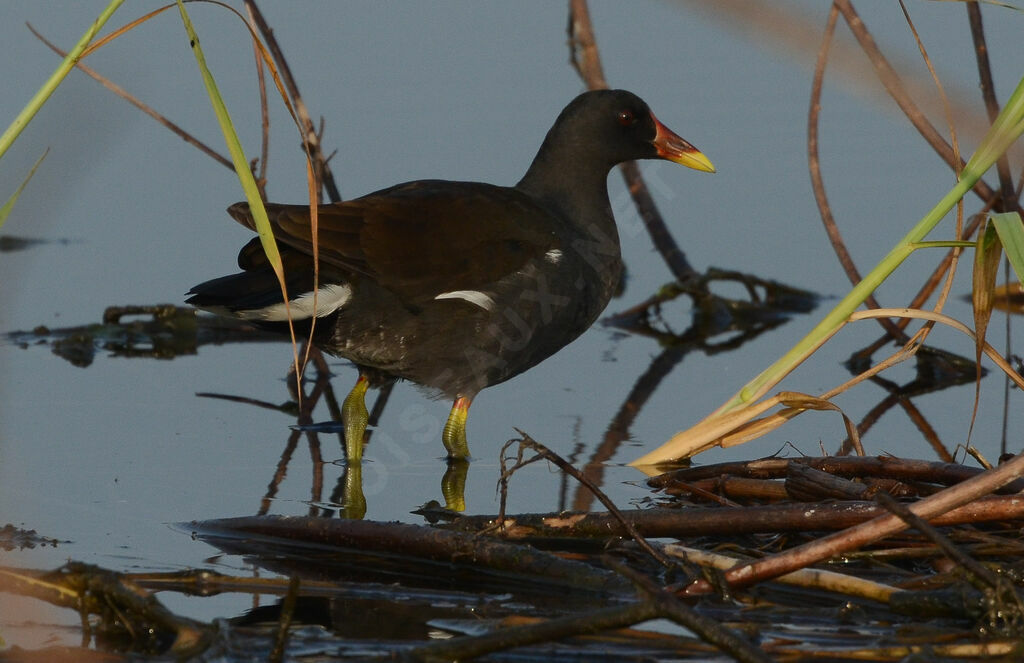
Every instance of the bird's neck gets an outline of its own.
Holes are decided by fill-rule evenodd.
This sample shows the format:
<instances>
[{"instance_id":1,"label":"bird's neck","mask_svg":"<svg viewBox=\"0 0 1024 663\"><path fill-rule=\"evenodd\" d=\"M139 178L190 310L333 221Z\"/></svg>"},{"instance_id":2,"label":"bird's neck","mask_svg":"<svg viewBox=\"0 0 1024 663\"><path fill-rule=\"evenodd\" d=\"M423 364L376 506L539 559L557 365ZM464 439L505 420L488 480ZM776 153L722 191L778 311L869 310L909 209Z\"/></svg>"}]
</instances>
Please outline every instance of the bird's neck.
<instances>
[{"instance_id":1,"label":"bird's neck","mask_svg":"<svg viewBox=\"0 0 1024 663\"><path fill-rule=\"evenodd\" d=\"M561 220L564 225L558 232L571 257L571 261L584 271L583 287L594 290L593 297L582 298L594 305L594 311L587 314L589 318L596 317L609 301L620 280L622 269L619 236L608 195L607 180L609 172L613 165L597 161L582 151L574 151L571 145L551 145L546 141L526 174L515 187L544 206Z\"/></svg>"},{"instance_id":2,"label":"bird's neck","mask_svg":"<svg viewBox=\"0 0 1024 663\"><path fill-rule=\"evenodd\" d=\"M614 238L614 244L619 246L607 190L607 180L609 172L613 165L596 157L579 142L565 136L556 137L552 131L547 137L530 167L516 187L560 217L573 231L588 234L587 229L596 225L602 233Z\"/></svg>"}]
</instances>

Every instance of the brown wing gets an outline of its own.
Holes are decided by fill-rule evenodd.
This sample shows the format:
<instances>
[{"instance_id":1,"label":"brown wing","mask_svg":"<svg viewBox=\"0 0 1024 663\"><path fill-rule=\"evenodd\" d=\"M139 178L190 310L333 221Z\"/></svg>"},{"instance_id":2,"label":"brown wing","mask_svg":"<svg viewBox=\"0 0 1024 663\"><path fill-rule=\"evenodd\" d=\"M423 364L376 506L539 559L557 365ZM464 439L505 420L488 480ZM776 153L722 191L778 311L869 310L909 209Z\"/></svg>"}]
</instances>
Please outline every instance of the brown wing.
<instances>
[{"instance_id":1,"label":"brown wing","mask_svg":"<svg viewBox=\"0 0 1024 663\"><path fill-rule=\"evenodd\" d=\"M410 302L425 300L447 291L478 289L513 272L559 244L553 232L554 221L545 210L514 189L483 184L440 181L416 181L382 190L351 201L318 207L320 259L330 265L366 275ZM303 206L267 205L277 240L307 254L311 254L309 207ZM250 228L252 224L247 205L240 204L230 207L231 215Z\"/></svg>"}]
</instances>

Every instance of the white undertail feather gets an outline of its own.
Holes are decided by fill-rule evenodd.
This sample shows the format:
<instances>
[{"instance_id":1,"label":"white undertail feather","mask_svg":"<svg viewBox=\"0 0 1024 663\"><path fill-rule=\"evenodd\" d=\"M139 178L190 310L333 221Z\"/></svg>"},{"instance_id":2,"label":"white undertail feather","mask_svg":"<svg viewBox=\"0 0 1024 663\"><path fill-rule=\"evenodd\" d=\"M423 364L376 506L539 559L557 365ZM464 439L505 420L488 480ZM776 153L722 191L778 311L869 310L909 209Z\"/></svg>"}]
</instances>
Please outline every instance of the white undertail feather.
<instances>
[{"instance_id":1,"label":"white undertail feather","mask_svg":"<svg viewBox=\"0 0 1024 663\"><path fill-rule=\"evenodd\" d=\"M259 309L238 310L233 313L238 317L248 320L273 321L283 321L287 320L289 309L293 320L301 320L311 318L314 314L314 293L310 291L291 299L287 309L283 302ZM317 292L315 316L321 318L330 315L345 305L351 297L352 291L348 285L340 284L329 284L320 287Z\"/></svg>"}]
</instances>

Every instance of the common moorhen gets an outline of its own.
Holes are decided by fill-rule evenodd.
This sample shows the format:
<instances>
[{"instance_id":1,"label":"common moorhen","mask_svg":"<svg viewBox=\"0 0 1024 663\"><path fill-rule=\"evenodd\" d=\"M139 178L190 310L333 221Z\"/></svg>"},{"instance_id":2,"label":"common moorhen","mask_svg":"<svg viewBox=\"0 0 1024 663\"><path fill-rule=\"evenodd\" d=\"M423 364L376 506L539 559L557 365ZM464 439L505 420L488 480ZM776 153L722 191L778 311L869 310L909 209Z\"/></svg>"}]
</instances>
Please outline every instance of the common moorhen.
<instances>
[{"instance_id":1,"label":"common moorhen","mask_svg":"<svg viewBox=\"0 0 1024 663\"><path fill-rule=\"evenodd\" d=\"M364 397L368 386L401 377L455 399L441 438L451 458L468 457L465 427L471 401L481 389L505 381L539 363L576 338L596 320L616 290L622 271L619 241L605 182L612 166L633 159L660 158L712 173L715 167L701 152L659 122L644 101L626 90L600 90L580 94L559 115L524 177L512 188L472 182L425 180L396 185L351 201L318 206L320 278L314 298L309 206L268 204L267 211L282 252L290 300L287 311L276 279L256 238L242 249L238 261L243 271L194 286L187 301L196 307L245 319L259 326L286 330L288 309L298 330L308 333L311 316L316 316L314 341L325 351L352 360L360 369L360 377L343 407L348 450L360 449L367 419ZM229 215L250 228L255 228L248 205L240 202L228 208Z\"/></svg>"}]
</instances>

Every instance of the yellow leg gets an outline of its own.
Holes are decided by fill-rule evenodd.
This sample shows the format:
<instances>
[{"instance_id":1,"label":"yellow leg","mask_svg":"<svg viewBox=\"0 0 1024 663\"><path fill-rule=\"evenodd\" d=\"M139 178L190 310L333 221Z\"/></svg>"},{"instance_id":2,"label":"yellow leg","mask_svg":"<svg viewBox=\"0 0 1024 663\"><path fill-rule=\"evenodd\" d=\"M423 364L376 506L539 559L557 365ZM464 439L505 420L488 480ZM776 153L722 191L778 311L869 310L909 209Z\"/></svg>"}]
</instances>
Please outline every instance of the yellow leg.
<instances>
[{"instance_id":1,"label":"yellow leg","mask_svg":"<svg viewBox=\"0 0 1024 663\"><path fill-rule=\"evenodd\" d=\"M344 484L342 518L361 520L365 516L367 509L367 503L362 488L361 462L350 460L344 469L343 480Z\"/></svg>"},{"instance_id":2,"label":"yellow leg","mask_svg":"<svg viewBox=\"0 0 1024 663\"><path fill-rule=\"evenodd\" d=\"M364 438L369 416L365 403L365 397L369 384L368 378L360 374L358 381L345 399L342 406L342 416L344 424L345 443L347 462L352 463L360 461L362 456Z\"/></svg>"},{"instance_id":3,"label":"yellow leg","mask_svg":"<svg viewBox=\"0 0 1024 663\"><path fill-rule=\"evenodd\" d=\"M454 402L448 418L442 433L442 441L448 452L449 458L462 459L470 458L465 428L471 399L460 395Z\"/></svg>"},{"instance_id":4,"label":"yellow leg","mask_svg":"<svg viewBox=\"0 0 1024 663\"><path fill-rule=\"evenodd\" d=\"M469 462L463 458L453 458L448 460L448 466L441 482L441 489L445 502L445 507L451 510L461 512L466 510L465 487L469 466Z\"/></svg>"}]
</instances>

